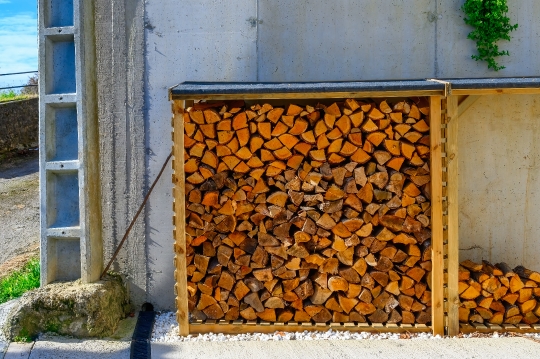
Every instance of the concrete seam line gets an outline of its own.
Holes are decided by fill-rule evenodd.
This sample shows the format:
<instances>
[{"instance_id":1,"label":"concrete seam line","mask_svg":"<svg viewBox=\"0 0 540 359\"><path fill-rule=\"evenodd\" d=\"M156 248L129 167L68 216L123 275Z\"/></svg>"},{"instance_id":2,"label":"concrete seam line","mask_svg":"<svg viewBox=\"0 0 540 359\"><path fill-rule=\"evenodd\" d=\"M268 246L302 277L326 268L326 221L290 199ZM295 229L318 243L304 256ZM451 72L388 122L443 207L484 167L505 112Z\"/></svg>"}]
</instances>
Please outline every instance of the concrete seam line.
<instances>
[{"instance_id":1,"label":"concrete seam line","mask_svg":"<svg viewBox=\"0 0 540 359\"><path fill-rule=\"evenodd\" d=\"M122 239L114 253L112 257L103 271L100 277L101 280L105 276L107 272L119 253L119 252L126 240L131 230L143 209L149 198L152 192L158 181L162 175L169 161L173 154L172 151L168 156L163 165L159 173L154 181L135 215L125 233Z\"/></svg>"}]
</instances>

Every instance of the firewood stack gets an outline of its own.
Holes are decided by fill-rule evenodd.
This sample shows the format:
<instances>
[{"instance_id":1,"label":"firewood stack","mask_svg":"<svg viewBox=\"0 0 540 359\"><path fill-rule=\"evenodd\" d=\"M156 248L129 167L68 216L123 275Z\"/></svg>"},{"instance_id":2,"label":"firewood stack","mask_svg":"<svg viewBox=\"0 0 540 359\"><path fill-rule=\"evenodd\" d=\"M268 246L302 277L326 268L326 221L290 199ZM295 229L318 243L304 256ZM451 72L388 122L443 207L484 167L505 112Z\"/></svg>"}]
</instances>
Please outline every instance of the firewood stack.
<instances>
[{"instance_id":1,"label":"firewood stack","mask_svg":"<svg viewBox=\"0 0 540 359\"><path fill-rule=\"evenodd\" d=\"M516 267L513 271L505 262L494 265L484 260L481 265L467 260L462 262L459 271L459 292L461 300L459 311L460 322L469 323L513 324L512 325L523 323L531 325L539 322L540 312L540 286L540 274L520 266Z\"/></svg>"},{"instance_id":2,"label":"firewood stack","mask_svg":"<svg viewBox=\"0 0 540 359\"><path fill-rule=\"evenodd\" d=\"M246 106L243 102L199 103L185 110L184 121L187 262L189 309L194 318L202 320L259 320L271 322L343 322L425 324L431 322L431 267L429 106L425 98L395 102L362 102L352 99L327 105L274 107L269 104Z\"/></svg>"}]
</instances>

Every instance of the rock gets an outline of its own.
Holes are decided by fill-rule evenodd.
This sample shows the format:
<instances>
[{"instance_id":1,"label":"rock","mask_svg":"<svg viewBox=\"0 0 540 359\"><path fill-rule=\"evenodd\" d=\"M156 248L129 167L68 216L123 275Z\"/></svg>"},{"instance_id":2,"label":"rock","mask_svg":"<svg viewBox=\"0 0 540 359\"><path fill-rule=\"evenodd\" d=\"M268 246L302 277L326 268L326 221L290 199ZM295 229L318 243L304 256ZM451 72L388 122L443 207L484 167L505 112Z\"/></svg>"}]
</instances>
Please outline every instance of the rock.
<instances>
[{"instance_id":1,"label":"rock","mask_svg":"<svg viewBox=\"0 0 540 359\"><path fill-rule=\"evenodd\" d=\"M112 335L117 328L119 321L125 318L130 309L128 294L120 277L111 275L96 283L84 284L80 281L56 283L25 293L8 315L8 319L3 329L7 338L12 340L17 337L35 338L41 332L50 332L77 337L104 337Z\"/></svg>"}]
</instances>

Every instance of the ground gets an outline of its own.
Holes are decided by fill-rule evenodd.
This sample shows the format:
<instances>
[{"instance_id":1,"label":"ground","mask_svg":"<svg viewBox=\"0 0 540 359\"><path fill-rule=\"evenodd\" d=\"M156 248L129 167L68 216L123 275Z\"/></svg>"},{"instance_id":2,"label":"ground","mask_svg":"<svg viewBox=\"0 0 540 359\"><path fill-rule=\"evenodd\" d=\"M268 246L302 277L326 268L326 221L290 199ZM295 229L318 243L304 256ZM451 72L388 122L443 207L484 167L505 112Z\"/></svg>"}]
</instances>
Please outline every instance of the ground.
<instances>
[{"instance_id":1,"label":"ground","mask_svg":"<svg viewBox=\"0 0 540 359\"><path fill-rule=\"evenodd\" d=\"M0 249L0 278L13 270L19 269L32 256L39 255L39 165L37 151L28 151L23 154L0 157Z\"/></svg>"}]
</instances>

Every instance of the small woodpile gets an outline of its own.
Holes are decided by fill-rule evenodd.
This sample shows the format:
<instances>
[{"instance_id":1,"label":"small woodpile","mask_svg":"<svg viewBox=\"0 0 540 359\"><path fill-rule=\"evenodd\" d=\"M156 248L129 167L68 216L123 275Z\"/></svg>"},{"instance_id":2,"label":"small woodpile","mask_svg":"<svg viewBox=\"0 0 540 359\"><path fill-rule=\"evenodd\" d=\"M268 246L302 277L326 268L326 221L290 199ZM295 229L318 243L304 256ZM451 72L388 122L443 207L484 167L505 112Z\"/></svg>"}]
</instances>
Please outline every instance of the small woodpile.
<instances>
[{"instance_id":1,"label":"small woodpile","mask_svg":"<svg viewBox=\"0 0 540 359\"><path fill-rule=\"evenodd\" d=\"M243 102L199 103L185 110L184 119L186 221L189 309L195 319L232 320L241 319L274 322L342 322L424 324L431 322L431 270L429 105L425 97L411 100L363 102L352 99L327 105L299 106L292 104L276 107L269 104L246 106Z\"/></svg>"},{"instance_id":2,"label":"small woodpile","mask_svg":"<svg viewBox=\"0 0 540 359\"><path fill-rule=\"evenodd\" d=\"M540 312L540 305L538 301L540 297L540 274L520 266L512 269L505 263L492 264L486 261L479 264L467 260L462 262L459 271L459 293L461 300L459 311L459 322L472 323L510 324L514 325L522 323L531 325L539 322Z\"/></svg>"}]
</instances>

